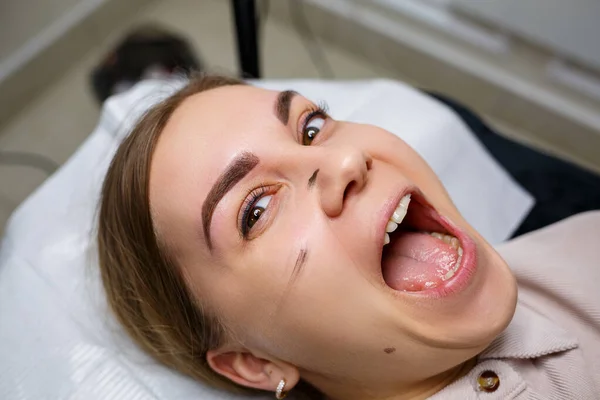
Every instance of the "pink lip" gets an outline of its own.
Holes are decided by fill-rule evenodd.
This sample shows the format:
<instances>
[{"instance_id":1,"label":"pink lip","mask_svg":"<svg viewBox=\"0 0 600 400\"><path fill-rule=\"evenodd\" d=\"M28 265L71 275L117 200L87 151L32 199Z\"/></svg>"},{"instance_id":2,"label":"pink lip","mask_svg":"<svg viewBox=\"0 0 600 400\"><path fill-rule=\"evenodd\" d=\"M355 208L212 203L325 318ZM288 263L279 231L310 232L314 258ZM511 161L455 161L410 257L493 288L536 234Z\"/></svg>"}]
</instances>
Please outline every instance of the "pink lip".
<instances>
[{"instance_id":1,"label":"pink lip","mask_svg":"<svg viewBox=\"0 0 600 400\"><path fill-rule=\"evenodd\" d=\"M413 197L413 199L417 201L427 209L429 217L437 222L458 239L463 250L463 255L461 264L453 277L436 287L416 292L400 292L388 287L384 281L384 285L397 294L430 298L432 299L446 297L460 292L468 287L477 270L476 249L476 245L473 239L463 230L457 226L446 217L439 214L425 198L423 194L418 188L412 186L404 188L398 195L391 198L386 203L381 214L381 220L377 234L378 240L377 244L379 249L379 259L381 264L383 249L383 240L387 223L401 198L410 193ZM379 276L383 281L383 276ZM381 275L381 266L379 272Z\"/></svg>"}]
</instances>

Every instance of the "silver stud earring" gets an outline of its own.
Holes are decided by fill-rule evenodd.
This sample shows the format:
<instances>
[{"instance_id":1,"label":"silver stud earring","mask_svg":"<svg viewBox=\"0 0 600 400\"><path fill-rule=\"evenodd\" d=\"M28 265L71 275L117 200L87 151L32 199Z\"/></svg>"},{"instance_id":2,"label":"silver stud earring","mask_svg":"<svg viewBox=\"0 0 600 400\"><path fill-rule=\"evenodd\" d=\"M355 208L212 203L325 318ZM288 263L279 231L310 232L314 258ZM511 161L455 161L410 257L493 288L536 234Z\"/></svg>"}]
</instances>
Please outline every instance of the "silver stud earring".
<instances>
[{"instance_id":1,"label":"silver stud earring","mask_svg":"<svg viewBox=\"0 0 600 400\"><path fill-rule=\"evenodd\" d=\"M287 392L284 391L286 384L286 380L283 378L282 378L279 383L276 390L276 399L283 399L287 396Z\"/></svg>"}]
</instances>

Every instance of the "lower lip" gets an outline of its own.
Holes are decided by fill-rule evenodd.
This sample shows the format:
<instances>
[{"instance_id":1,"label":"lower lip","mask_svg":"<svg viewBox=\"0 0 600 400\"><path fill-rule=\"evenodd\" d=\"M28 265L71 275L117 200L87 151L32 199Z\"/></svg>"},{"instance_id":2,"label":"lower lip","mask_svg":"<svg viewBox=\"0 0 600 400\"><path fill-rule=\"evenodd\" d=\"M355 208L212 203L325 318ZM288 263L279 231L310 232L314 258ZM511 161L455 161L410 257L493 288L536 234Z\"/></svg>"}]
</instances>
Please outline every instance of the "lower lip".
<instances>
[{"instance_id":1,"label":"lower lip","mask_svg":"<svg viewBox=\"0 0 600 400\"><path fill-rule=\"evenodd\" d=\"M425 205L429 217L438 223L451 234L458 239L463 250L463 254L460 265L454 275L449 279L443 282L438 286L420 291L411 292L409 291L399 291L392 289L396 293L400 293L409 295L429 298L433 299L451 296L460 293L470 285L477 270L477 266L476 245L473 239L465 232L459 228L447 218L441 215L429 206Z\"/></svg>"}]
</instances>

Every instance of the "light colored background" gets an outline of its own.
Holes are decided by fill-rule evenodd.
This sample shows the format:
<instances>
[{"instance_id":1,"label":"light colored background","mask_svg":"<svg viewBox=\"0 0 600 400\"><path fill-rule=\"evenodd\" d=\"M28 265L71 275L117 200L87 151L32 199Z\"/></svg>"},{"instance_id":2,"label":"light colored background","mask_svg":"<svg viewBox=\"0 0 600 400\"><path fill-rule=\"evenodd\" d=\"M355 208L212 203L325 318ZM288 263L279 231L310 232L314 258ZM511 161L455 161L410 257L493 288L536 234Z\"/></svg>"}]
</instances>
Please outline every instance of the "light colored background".
<instances>
[{"instance_id":1,"label":"light colored background","mask_svg":"<svg viewBox=\"0 0 600 400\"><path fill-rule=\"evenodd\" d=\"M0 61L5 59L14 52L18 50L22 44L36 36L39 32L40 28L48 26L55 20L65 14L76 5L81 0L39 0L7 1L5 0L0 3L0 35L3 39L0 43Z\"/></svg>"},{"instance_id":2,"label":"light colored background","mask_svg":"<svg viewBox=\"0 0 600 400\"><path fill-rule=\"evenodd\" d=\"M557 49L584 63L588 63L600 69L600 25L597 20L600 16L600 3L596 0L498 0L493 1L471 0L450 0L456 8L494 23L501 24L534 40ZM576 25L571 21L577 21Z\"/></svg>"},{"instance_id":3,"label":"light colored background","mask_svg":"<svg viewBox=\"0 0 600 400\"><path fill-rule=\"evenodd\" d=\"M99 116L100 110L89 89L89 74L105 53L123 33L143 22L158 22L186 35L211 70L233 73L237 72L237 63L232 21L228 1L218 0L169 0L149 2L133 17L127 20L106 39L99 38L97 45L90 49L84 57L76 62L58 79L28 104L19 114L14 116L0 131L0 150L17 150L35 152L49 157L59 163L63 163L93 130ZM288 25L280 24L274 16L267 19L261 36L263 41L263 76L271 78L320 77L296 31ZM0 165L0 231L15 207L43 182L46 176L39 171L25 167L13 167ZM399 74L367 61L327 43L322 43L323 49L338 78L347 79L382 77L402 78Z\"/></svg>"}]
</instances>

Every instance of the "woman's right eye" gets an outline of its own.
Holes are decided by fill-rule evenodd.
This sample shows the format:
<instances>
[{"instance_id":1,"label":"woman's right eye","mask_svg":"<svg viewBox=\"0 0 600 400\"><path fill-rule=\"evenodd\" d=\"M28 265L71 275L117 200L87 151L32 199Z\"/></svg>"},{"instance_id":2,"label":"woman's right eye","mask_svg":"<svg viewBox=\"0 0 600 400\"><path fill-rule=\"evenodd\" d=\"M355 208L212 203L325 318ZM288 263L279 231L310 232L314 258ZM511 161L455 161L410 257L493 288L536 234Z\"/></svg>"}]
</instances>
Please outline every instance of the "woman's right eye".
<instances>
[{"instance_id":1,"label":"woman's right eye","mask_svg":"<svg viewBox=\"0 0 600 400\"><path fill-rule=\"evenodd\" d=\"M251 203L245 212L245 216L243 222L244 225L242 231L245 237L258 221L263 213L264 213L273 196L272 195L268 195L262 197L257 201Z\"/></svg>"}]
</instances>

